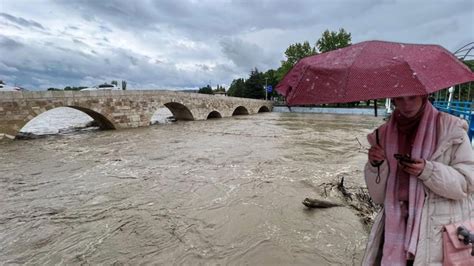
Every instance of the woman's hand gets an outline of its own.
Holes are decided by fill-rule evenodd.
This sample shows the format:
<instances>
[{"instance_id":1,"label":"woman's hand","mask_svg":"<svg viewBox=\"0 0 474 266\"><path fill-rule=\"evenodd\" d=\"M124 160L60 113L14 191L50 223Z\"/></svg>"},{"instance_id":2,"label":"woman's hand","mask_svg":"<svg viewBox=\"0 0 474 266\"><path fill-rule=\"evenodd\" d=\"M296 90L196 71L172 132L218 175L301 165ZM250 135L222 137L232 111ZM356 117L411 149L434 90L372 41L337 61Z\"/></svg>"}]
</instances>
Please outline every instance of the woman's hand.
<instances>
[{"instance_id":1,"label":"woman's hand","mask_svg":"<svg viewBox=\"0 0 474 266\"><path fill-rule=\"evenodd\" d=\"M385 159L385 156L383 148L379 145L374 145L369 149L368 156L369 162L373 165L381 164Z\"/></svg>"},{"instance_id":2,"label":"woman's hand","mask_svg":"<svg viewBox=\"0 0 474 266\"><path fill-rule=\"evenodd\" d=\"M413 161L416 161L413 163L409 163L401 161L398 162L399 167L405 172L409 174L417 177L420 176L424 169L426 163L424 159L416 159L412 158Z\"/></svg>"}]
</instances>

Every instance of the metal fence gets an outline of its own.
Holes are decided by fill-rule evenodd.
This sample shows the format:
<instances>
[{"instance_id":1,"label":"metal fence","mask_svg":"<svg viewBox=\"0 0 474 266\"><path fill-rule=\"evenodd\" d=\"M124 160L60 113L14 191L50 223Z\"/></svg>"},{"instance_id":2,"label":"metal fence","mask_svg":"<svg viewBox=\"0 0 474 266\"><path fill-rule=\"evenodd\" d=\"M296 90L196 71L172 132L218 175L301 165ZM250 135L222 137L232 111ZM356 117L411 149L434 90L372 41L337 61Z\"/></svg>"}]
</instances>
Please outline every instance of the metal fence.
<instances>
[{"instance_id":1,"label":"metal fence","mask_svg":"<svg viewBox=\"0 0 474 266\"><path fill-rule=\"evenodd\" d=\"M471 141L472 141L474 133L474 103L471 101L435 101L434 106L439 110L456 116L466 120L468 123L468 134Z\"/></svg>"}]
</instances>

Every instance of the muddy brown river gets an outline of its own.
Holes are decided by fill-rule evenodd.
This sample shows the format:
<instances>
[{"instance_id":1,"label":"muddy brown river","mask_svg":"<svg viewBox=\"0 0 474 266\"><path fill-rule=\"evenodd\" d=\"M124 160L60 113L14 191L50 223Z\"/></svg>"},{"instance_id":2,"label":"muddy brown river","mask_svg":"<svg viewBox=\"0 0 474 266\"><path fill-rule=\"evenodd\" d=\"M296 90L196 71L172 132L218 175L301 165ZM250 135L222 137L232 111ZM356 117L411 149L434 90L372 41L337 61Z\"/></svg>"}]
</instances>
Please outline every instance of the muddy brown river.
<instances>
[{"instance_id":1,"label":"muddy brown river","mask_svg":"<svg viewBox=\"0 0 474 266\"><path fill-rule=\"evenodd\" d=\"M182 122L128 130L87 132L49 137L42 139L0 142L0 264L66 264L70 265L91 264L119 265L123 264L194 265L359 265L369 233L355 210L348 205L325 209L307 209L301 202L306 197L320 197L326 184L344 177L347 186L363 186L362 170L366 157L356 139L365 140L365 135L382 122L380 117L282 113L264 113L214 120ZM337 191L329 189L326 200L343 202Z\"/></svg>"}]
</instances>

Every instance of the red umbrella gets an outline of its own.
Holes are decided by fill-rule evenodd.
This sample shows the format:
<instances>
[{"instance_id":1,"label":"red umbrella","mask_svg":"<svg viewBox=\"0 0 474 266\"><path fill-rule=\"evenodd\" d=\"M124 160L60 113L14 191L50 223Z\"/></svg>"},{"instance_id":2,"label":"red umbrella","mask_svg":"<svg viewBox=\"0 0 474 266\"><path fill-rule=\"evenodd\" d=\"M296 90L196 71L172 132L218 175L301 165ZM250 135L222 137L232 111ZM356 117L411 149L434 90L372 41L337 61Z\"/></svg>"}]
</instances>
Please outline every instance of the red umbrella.
<instances>
[{"instance_id":1,"label":"red umbrella","mask_svg":"<svg viewBox=\"0 0 474 266\"><path fill-rule=\"evenodd\" d=\"M425 95L457 84L474 81L474 73L465 65L447 50L438 45L405 44L381 41L366 41L340 49L301 59L289 72L277 86L276 90L285 96L288 105L334 103L339 103L414 95Z\"/></svg>"}]
</instances>

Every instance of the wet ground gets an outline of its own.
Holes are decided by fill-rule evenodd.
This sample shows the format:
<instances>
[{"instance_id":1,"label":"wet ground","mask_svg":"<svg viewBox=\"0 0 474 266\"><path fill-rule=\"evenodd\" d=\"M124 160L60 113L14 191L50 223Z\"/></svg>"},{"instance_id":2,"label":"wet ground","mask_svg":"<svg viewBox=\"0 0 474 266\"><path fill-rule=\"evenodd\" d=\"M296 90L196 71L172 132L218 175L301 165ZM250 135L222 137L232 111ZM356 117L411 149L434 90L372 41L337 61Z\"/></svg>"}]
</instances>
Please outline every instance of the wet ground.
<instances>
[{"instance_id":1,"label":"wet ground","mask_svg":"<svg viewBox=\"0 0 474 266\"><path fill-rule=\"evenodd\" d=\"M7 264L117 264L232 265L347 265L360 264L368 232L355 210L347 205L326 209L308 209L300 203L306 197L320 197L325 183L338 181L344 175L347 187L363 186L362 170L366 157L356 139L365 140L365 135L382 122L379 117L283 113L264 113L262 114L203 121L179 122L136 129L113 131L82 132L32 140L0 142L0 261ZM336 191L329 190L327 200L341 201L341 196Z\"/></svg>"}]
</instances>

